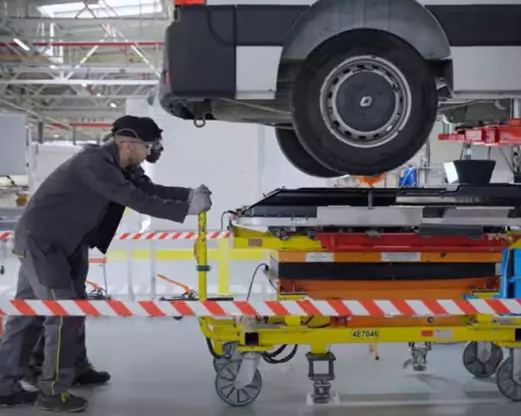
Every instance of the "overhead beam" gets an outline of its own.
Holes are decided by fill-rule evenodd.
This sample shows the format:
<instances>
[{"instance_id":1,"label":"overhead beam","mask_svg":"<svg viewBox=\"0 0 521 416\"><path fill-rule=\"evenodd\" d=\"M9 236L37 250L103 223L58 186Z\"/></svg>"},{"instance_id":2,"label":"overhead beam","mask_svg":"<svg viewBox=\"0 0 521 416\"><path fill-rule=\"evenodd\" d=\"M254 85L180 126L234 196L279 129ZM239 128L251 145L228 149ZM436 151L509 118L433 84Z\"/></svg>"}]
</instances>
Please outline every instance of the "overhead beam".
<instances>
[{"instance_id":1,"label":"overhead beam","mask_svg":"<svg viewBox=\"0 0 521 416\"><path fill-rule=\"evenodd\" d=\"M78 67L71 65L52 65L44 67L40 66L24 66L23 62L19 64L10 63L3 64L5 68L9 68L18 73L36 73L49 72L54 73L67 72L72 72L76 74L106 74L110 73L129 74L150 74L155 72L151 67L143 65L113 66L94 66L85 64L84 66Z\"/></svg>"},{"instance_id":2,"label":"overhead beam","mask_svg":"<svg viewBox=\"0 0 521 416\"><path fill-rule=\"evenodd\" d=\"M81 96L69 94L61 94L63 95L55 94L30 94L24 95L21 97L26 97L33 100L50 99L76 100L83 99L96 99L100 100L111 99L126 99L143 98L148 95L148 90L146 90L141 93L137 94L124 94L126 95L109 94L86 96Z\"/></svg>"},{"instance_id":3,"label":"overhead beam","mask_svg":"<svg viewBox=\"0 0 521 416\"><path fill-rule=\"evenodd\" d=\"M127 22L163 22L167 23L173 21L173 19L162 17L157 17L149 16L151 17L138 16L134 17L128 16L123 17L91 18L65 18L55 17L51 18L43 17L31 17L9 16L6 19L12 22L23 23L33 22L37 24L41 23L72 24L72 23L79 24L83 23L98 24L118 24Z\"/></svg>"},{"instance_id":4,"label":"overhead beam","mask_svg":"<svg viewBox=\"0 0 521 416\"><path fill-rule=\"evenodd\" d=\"M55 79L0 79L0 85L73 85L126 85L130 85L134 86L139 85L158 85L158 80L120 79L62 79L59 78Z\"/></svg>"},{"instance_id":5,"label":"overhead beam","mask_svg":"<svg viewBox=\"0 0 521 416\"><path fill-rule=\"evenodd\" d=\"M75 128L82 128L103 129L110 129L113 127L113 123L109 122L69 122L68 125ZM59 128L63 128L65 126L60 123L55 123L54 122L53 127Z\"/></svg>"},{"instance_id":6,"label":"overhead beam","mask_svg":"<svg viewBox=\"0 0 521 416\"><path fill-rule=\"evenodd\" d=\"M109 119L113 120L124 115L124 110L122 109L118 111L110 111L107 109L101 109L97 110L93 109L75 110L68 110L64 108L60 109L44 111L40 114L45 117L54 118L57 122L61 123L61 119L71 120L72 119L78 120L87 119L105 120Z\"/></svg>"},{"instance_id":7,"label":"overhead beam","mask_svg":"<svg viewBox=\"0 0 521 416\"><path fill-rule=\"evenodd\" d=\"M122 48L134 46L143 47L160 47L164 45L164 41L109 41L105 42L101 41L35 41L30 43L36 47L77 47L90 48L94 47L111 48ZM21 48L21 46L15 42L0 42L0 47L10 46L13 47Z\"/></svg>"},{"instance_id":8,"label":"overhead beam","mask_svg":"<svg viewBox=\"0 0 521 416\"><path fill-rule=\"evenodd\" d=\"M46 67L52 64L41 55L34 53L29 53L24 56L4 53L0 53L0 65L11 63L14 64L16 63L27 66L33 65L37 65L41 67ZM89 64L110 65L126 65L128 62L128 58L118 50L119 51L108 49L98 49L97 53L90 57ZM163 60L163 54L158 51L160 50L153 49L154 53L149 55L153 56L153 61L157 63L160 67ZM83 54L74 54L71 58L75 60L80 58ZM59 65L59 63L54 63L54 65ZM23 62L21 60L25 58Z\"/></svg>"}]
</instances>

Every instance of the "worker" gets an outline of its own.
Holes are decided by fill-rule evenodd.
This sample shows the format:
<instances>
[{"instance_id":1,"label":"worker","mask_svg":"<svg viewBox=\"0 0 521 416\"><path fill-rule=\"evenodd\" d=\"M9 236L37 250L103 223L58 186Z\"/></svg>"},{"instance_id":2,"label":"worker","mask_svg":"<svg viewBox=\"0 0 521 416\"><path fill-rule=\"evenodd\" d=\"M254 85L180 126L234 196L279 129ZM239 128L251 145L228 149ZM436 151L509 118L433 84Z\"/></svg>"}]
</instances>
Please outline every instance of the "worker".
<instances>
[{"instance_id":1,"label":"worker","mask_svg":"<svg viewBox=\"0 0 521 416\"><path fill-rule=\"evenodd\" d=\"M149 129L149 122L138 117L127 116L114 122L113 140L100 146L87 147L61 165L45 179L29 201L15 229L13 253L21 260L16 299L60 300L81 299L84 293L79 282L83 275L78 270L78 265L84 264L88 247L95 247L105 254L120 223L125 207L147 215L182 223L188 215L195 215L209 210L212 204L208 187L194 189L156 185L144 176L137 178L128 172L143 162L150 153L157 138ZM26 368L25 360L35 344L33 327L41 325L41 317L13 317L7 319L0 345L0 406L35 403L42 410L76 412L85 410L88 406L88 400L68 393L75 378L75 364L83 319L79 317L44 317L45 339L42 373L38 385L40 392L24 391L18 382Z\"/></svg>"},{"instance_id":2,"label":"worker","mask_svg":"<svg viewBox=\"0 0 521 416\"><path fill-rule=\"evenodd\" d=\"M83 323L79 336L78 343L78 355L76 360L74 385L98 385L107 383L111 377L109 373L105 371L97 371L91 364L87 356L85 329L85 324ZM44 333L42 324L37 344L31 354L27 373L21 381L23 388L29 391L38 391L37 380L41 376L44 356ZM147 162L154 164L160 159L164 149L162 142L162 131L159 127L151 118L145 117L140 117L145 125L151 136L156 138L146 159ZM150 181L141 165L128 167L124 174L131 175L133 183L137 184ZM79 269L81 271L81 275L78 280L82 296L82 298L87 298L85 283L87 278L88 268L88 264L84 260ZM111 132L104 140L106 142L113 140L114 134L121 128L120 125L125 123L126 117L122 117L115 122ZM210 192L205 185L202 185L191 192L203 191L207 193Z\"/></svg>"}]
</instances>

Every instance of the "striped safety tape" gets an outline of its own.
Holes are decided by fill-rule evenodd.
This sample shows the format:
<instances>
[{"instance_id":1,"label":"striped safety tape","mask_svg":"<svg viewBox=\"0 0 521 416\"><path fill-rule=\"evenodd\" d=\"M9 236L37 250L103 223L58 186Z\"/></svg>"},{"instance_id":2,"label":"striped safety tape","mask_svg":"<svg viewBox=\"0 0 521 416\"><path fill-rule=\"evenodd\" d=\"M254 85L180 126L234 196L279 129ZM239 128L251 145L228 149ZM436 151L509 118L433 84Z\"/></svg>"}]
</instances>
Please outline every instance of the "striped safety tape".
<instances>
[{"instance_id":1,"label":"striped safety tape","mask_svg":"<svg viewBox=\"0 0 521 416\"><path fill-rule=\"evenodd\" d=\"M473 299L471 300L313 300L287 301L136 301L83 301L66 300L56 301L10 300L0 301L0 316L16 315L21 316L86 316L129 317L138 316L153 317L176 316L220 317L233 316L330 316L334 317L357 316L391 317L396 316L422 317L439 316L504 315L514 315L521 314L521 300L513 299L504 300L494 299Z\"/></svg>"},{"instance_id":2,"label":"striped safety tape","mask_svg":"<svg viewBox=\"0 0 521 416\"><path fill-rule=\"evenodd\" d=\"M193 240L197 239L197 232L151 232L147 233L117 233L114 238L116 240ZM215 231L207 233L207 239L213 240L216 239L225 239L231 237L231 232L225 231ZM0 240L7 240L13 237L13 233L9 231L0 231Z\"/></svg>"}]
</instances>

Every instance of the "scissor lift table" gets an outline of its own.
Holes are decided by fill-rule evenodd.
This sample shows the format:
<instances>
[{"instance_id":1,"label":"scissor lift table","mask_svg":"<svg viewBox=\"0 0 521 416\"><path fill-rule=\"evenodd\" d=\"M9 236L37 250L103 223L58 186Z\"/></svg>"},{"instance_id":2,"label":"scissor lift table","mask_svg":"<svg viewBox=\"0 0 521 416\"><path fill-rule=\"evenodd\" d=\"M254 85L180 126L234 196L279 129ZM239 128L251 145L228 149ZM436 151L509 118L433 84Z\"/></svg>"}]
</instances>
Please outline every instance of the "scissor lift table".
<instances>
[{"instance_id":1,"label":"scissor lift table","mask_svg":"<svg viewBox=\"0 0 521 416\"><path fill-rule=\"evenodd\" d=\"M309 377L314 385L307 399L312 403L334 403L337 397L332 390L335 357L329 346L336 343L407 343L411 354L404 364L419 372L425 370L427 354L434 342L469 342L463 356L464 367L476 377L489 377L495 374L499 391L512 400L521 400L521 364L518 352L521 345L521 318L511 313L492 315L469 309L445 316L436 309L436 299L519 299L521 286L517 286L521 268L516 243L521 242L515 228L521 225L521 186L505 184L492 184L484 186L459 186L431 189L322 188L278 189L253 205L236 210L230 223L233 245L238 248L261 247L271 251L269 264L265 272L275 290L278 300L328 300L328 307L335 309L335 316L321 316L310 304L308 316L290 315L216 319L201 318L201 327L210 345L217 373L216 388L220 397L230 405L241 406L250 403L259 395L262 383L258 365L261 358L269 363L286 362L295 354L297 345L308 345ZM421 299L425 312L417 316L408 312L408 299ZM353 314L342 301L354 300L366 312ZM294 346L288 357L278 359L286 346ZM327 371L318 373L315 364L326 361ZM377 307L372 300L388 299L389 305ZM503 348L510 348L511 355L504 360ZM200 268L206 264L199 255Z\"/></svg>"}]
</instances>

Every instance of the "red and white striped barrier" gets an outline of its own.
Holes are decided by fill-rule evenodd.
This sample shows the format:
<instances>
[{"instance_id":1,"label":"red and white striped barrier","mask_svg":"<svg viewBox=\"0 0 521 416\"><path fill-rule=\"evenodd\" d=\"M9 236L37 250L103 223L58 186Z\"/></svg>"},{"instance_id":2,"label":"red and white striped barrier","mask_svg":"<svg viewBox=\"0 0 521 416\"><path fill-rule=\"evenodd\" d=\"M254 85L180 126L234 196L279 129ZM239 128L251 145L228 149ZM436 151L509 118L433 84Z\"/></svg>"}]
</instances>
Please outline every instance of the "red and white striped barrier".
<instances>
[{"instance_id":1,"label":"red and white striped barrier","mask_svg":"<svg viewBox=\"0 0 521 416\"><path fill-rule=\"evenodd\" d=\"M138 317L193 316L202 317L261 316L319 316L342 317L354 316L393 317L399 316L418 317L444 316L501 315L514 315L521 314L521 300L513 299L500 300L496 299L448 300L311 300L287 301L130 301L113 301L63 300L57 301L11 300L0 301L0 316L47 316Z\"/></svg>"},{"instance_id":2,"label":"red and white striped barrier","mask_svg":"<svg viewBox=\"0 0 521 416\"><path fill-rule=\"evenodd\" d=\"M114 238L116 240L193 240L197 239L197 232L150 232L146 233L117 233ZM230 238L232 232L224 231L207 232L207 239L213 240L216 239L223 239ZM0 231L0 240L7 240L12 238L14 232L6 231Z\"/></svg>"}]
</instances>

